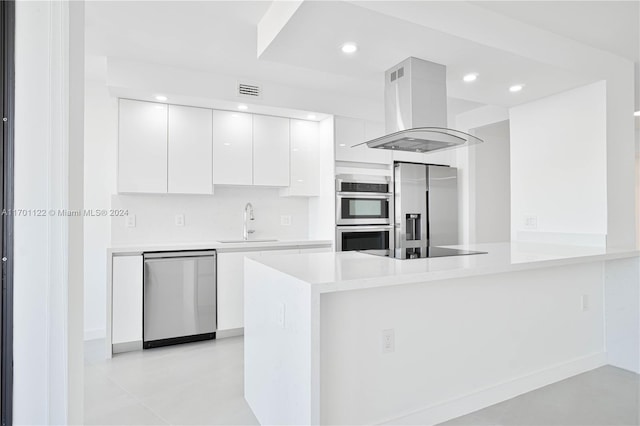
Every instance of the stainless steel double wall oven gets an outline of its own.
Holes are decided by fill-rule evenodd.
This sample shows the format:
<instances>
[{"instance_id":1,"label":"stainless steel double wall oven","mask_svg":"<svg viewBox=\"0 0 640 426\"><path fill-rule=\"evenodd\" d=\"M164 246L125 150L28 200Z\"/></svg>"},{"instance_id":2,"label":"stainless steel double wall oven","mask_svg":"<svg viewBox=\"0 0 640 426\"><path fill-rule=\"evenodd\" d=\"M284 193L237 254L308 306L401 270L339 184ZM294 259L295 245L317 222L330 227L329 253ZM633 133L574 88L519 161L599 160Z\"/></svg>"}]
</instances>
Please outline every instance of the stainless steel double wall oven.
<instances>
[{"instance_id":1,"label":"stainless steel double wall oven","mask_svg":"<svg viewBox=\"0 0 640 426\"><path fill-rule=\"evenodd\" d=\"M393 216L393 196L391 178L386 176L352 175L338 175L336 179L336 251L365 250L388 250L394 247Z\"/></svg>"}]
</instances>

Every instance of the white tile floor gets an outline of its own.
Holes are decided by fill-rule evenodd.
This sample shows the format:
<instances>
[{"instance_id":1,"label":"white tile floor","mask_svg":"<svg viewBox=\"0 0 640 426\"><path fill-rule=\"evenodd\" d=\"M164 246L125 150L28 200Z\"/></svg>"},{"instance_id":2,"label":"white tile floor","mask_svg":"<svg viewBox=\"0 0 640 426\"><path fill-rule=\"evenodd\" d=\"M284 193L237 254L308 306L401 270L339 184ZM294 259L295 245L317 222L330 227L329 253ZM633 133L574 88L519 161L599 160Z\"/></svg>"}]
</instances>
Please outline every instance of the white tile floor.
<instances>
[{"instance_id":1,"label":"white tile floor","mask_svg":"<svg viewBox=\"0 0 640 426\"><path fill-rule=\"evenodd\" d=\"M174 424L249 425L258 424L243 397L243 337L225 339L187 344L117 355L110 360L101 359L100 354L104 344L100 341L88 345L86 352L85 383L85 424L129 425Z\"/></svg>"},{"instance_id":2,"label":"white tile floor","mask_svg":"<svg viewBox=\"0 0 640 426\"><path fill-rule=\"evenodd\" d=\"M124 425L172 424L253 425L258 423L243 397L243 337L225 339L188 344L117 355L110 360L103 359L103 341L87 342L85 354L85 424ZM449 426L472 425L476 426L493 425L555 425L570 426L639 425L640 380L638 375L612 367L603 367L453 420L443 424Z\"/></svg>"}]
</instances>

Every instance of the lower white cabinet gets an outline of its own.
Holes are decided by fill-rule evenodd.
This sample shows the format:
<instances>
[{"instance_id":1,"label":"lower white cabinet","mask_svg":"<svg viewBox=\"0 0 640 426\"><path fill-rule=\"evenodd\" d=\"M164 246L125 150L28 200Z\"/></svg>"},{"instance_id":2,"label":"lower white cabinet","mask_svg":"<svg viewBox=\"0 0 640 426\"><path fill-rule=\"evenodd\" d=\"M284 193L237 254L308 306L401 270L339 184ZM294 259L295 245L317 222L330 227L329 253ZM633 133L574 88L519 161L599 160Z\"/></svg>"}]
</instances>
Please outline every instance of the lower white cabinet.
<instances>
[{"instance_id":1,"label":"lower white cabinet","mask_svg":"<svg viewBox=\"0 0 640 426\"><path fill-rule=\"evenodd\" d=\"M143 336L143 255L113 255L112 266L112 345L142 342ZM218 252L217 257L217 323L218 330L229 330L242 328L244 324L244 256L265 256L286 254L332 252L331 246L310 248L222 253Z\"/></svg>"},{"instance_id":2,"label":"lower white cabinet","mask_svg":"<svg viewBox=\"0 0 640 426\"><path fill-rule=\"evenodd\" d=\"M143 259L142 255L113 256L112 269L112 344L142 342L143 302Z\"/></svg>"},{"instance_id":3,"label":"lower white cabinet","mask_svg":"<svg viewBox=\"0 0 640 426\"><path fill-rule=\"evenodd\" d=\"M218 330L228 330L240 328L244 327L244 260L245 256L259 257L265 255L292 254L332 251L331 247L321 248L273 250L224 253L218 253L217 262L218 280L217 278Z\"/></svg>"},{"instance_id":4,"label":"lower white cabinet","mask_svg":"<svg viewBox=\"0 0 640 426\"><path fill-rule=\"evenodd\" d=\"M244 274L244 256L253 254L257 256L258 252L237 252L235 253L218 253L217 258L217 322L218 330L228 330L243 327L243 296Z\"/></svg>"}]
</instances>

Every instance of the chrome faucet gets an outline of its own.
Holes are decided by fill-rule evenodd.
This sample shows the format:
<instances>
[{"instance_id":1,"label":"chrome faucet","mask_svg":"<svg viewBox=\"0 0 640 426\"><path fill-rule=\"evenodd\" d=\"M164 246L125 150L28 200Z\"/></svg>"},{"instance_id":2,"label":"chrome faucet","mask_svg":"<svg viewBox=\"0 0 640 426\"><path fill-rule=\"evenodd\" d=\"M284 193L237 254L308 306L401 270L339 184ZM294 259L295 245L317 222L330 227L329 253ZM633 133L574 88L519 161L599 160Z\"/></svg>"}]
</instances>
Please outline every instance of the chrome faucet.
<instances>
[{"instance_id":1,"label":"chrome faucet","mask_svg":"<svg viewBox=\"0 0 640 426\"><path fill-rule=\"evenodd\" d=\"M253 206L250 202L245 205L243 217L244 220L243 225L243 240L247 241L249 239L249 235L256 231L248 228L248 220L254 220Z\"/></svg>"}]
</instances>

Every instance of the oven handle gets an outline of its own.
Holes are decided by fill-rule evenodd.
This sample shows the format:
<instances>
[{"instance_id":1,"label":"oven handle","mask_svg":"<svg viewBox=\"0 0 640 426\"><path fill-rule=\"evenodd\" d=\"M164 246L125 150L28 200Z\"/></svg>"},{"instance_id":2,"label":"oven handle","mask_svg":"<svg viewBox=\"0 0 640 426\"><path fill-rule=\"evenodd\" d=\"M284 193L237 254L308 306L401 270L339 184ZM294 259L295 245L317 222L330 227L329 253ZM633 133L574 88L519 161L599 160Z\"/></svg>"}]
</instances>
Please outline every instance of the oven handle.
<instances>
[{"instance_id":1,"label":"oven handle","mask_svg":"<svg viewBox=\"0 0 640 426\"><path fill-rule=\"evenodd\" d=\"M338 226L336 227L338 231L359 232L363 232L373 230L380 230L382 231L391 230L395 227L393 225L381 226L371 226L355 225L350 226Z\"/></svg>"},{"instance_id":2,"label":"oven handle","mask_svg":"<svg viewBox=\"0 0 640 426\"><path fill-rule=\"evenodd\" d=\"M391 193L377 193L355 192L337 192L337 197L342 198L348 197L353 198L363 198L384 199L390 199L393 194Z\"/></svg>"}]
</instances>

